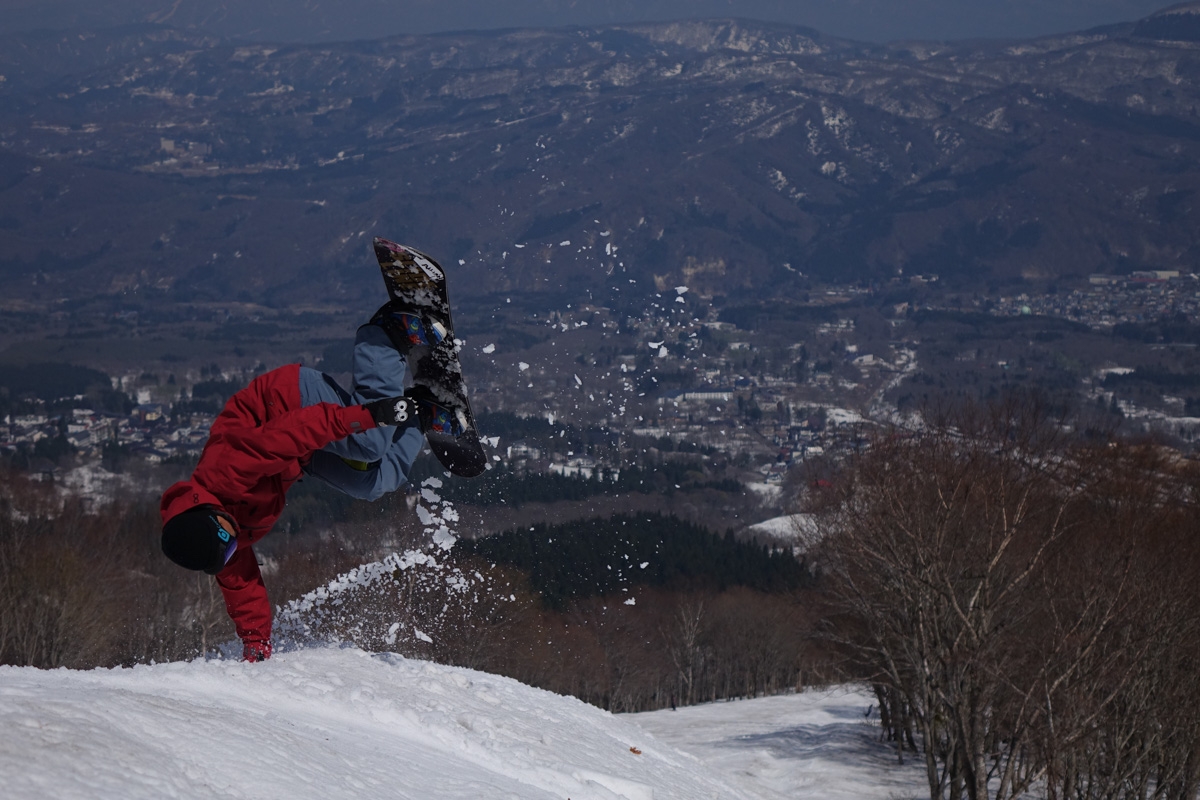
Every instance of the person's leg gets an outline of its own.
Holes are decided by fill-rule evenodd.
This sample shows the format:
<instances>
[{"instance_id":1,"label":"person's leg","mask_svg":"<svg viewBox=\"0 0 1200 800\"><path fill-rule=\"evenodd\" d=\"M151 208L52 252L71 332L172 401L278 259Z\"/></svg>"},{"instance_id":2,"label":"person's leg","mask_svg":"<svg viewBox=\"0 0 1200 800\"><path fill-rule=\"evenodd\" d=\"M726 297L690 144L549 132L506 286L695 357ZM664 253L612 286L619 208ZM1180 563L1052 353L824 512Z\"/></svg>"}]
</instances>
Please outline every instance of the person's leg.
<instances>
[{"instance_id":1,"label":"person's leg","mask_svg":"<svg viewBox=\"0 0 1200 800\"><path fill-rule=\"evenodd\" d=\"M377 399L402 395L408 370L406 358L397 351L384 331L376 325L367 324L358 328L352 358L353 391L347 392L328 375L306 368L301 370L300 380L302 405L307 406L320 402L337 403L343 405L358 405ZM376 428L332 443L323 449L341 458L366 465L381 460L392 445L393 431L389 428Z\"/></svg>"},{"instance_id":2,"label":"person's leg","mask_svg":"<svg viewBox=\"0 0 1200 800\"><path fill-rule=\"evenodd\" d=\"M305 470L308 474L323 481L353 497L366 500L374 500L405 485L413 462L419 454L424 444L424 437L418 428L397 429L391 445L380 460L370 464L354 463L327 452L328 448L314 453Z\"/></svg>"},{"instance_id":3,"label":"person's leg","mask_svg":"<svg viewBox=\"0 0 1200 800\"><path fill-rule=\"evenodd\" d=\"M407 357L397 350L386 332L379 325L368 324L360 327L357 333L353 354L352 367L353 390L352 395L355 404L382 398L403 395L408 369Z\"/></svg>"}]
</instances>

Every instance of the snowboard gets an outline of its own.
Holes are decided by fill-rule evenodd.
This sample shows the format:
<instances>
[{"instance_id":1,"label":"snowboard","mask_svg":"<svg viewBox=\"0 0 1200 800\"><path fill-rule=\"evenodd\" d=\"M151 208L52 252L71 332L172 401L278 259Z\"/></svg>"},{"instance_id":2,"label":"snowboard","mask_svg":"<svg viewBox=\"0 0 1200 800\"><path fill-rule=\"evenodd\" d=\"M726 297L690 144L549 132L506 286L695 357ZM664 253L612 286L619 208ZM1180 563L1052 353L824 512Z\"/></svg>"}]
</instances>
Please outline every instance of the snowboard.
<instances>
[{"instance_id":1,"label":"snowboard","mask_svg":"<svg viewBox=\"0 0 1200 800\"><path fill-rule=\"evenodd\" d=\"M408 356L414 387L426 388L437 403L431 424L425 435L431 450L442 465L452 474L463 477L474 477L485 471L487 459L468 399L458 355L459 347L454 332L444 270L434 259L410 247L377 237L372 243L390 298L413 314L406 320L406 332L411 345Z\"/></svg>"}]
</instances>

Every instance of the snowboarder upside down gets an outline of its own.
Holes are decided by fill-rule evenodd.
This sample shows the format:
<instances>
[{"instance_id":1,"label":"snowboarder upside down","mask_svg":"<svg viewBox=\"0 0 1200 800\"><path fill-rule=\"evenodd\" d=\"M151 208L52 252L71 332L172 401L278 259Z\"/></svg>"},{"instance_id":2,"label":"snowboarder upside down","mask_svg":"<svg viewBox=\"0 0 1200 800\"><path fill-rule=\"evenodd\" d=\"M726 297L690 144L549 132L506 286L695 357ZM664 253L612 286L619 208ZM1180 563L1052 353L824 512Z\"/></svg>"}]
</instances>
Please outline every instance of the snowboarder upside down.
<instances>
[{"instance_id":1,"label":"snowboarder upside down","mask_svg":"<svg viewBox=\"0 0 1200 800\"><path fill-rule=\"evenodd\" d=\"M260 375L229 399L211 427L209 438L191 478L168 487L161 500L163 554L182 567L215 575L240 639L245 660L260 661L270 657L272 616L265 586L252 546L268 534L284 509L287 490L305 473L357 498L374 500L405 485L414 460L421 450L424 433L440 409L418 388L405 392L412 318L390 302L358 329L353 354L353 391L347 392L328 375L295 363Z\"/></svg>"}]
</instances>

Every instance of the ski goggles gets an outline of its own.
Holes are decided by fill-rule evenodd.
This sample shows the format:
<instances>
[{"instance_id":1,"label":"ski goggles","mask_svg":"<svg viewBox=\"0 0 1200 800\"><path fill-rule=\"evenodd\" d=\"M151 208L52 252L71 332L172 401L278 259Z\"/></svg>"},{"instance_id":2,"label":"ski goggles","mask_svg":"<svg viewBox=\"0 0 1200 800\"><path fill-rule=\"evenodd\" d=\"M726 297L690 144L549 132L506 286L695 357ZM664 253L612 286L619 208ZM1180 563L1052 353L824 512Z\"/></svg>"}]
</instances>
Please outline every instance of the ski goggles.
<instances>
[{"instance_id":1,"label":"ski goggles","mask_svg":"<svg viewBox=\"0 0 1200 800\"><path fill-rule=\"evenodd\" d=\"M227 529L225 525L219 517L211 514L210 519L216 527L216 533L217 537L224 547L222 566L215 571L219 572L230 561L237 549L237 542L236 535Z\"/></svg>"}]
</instances>

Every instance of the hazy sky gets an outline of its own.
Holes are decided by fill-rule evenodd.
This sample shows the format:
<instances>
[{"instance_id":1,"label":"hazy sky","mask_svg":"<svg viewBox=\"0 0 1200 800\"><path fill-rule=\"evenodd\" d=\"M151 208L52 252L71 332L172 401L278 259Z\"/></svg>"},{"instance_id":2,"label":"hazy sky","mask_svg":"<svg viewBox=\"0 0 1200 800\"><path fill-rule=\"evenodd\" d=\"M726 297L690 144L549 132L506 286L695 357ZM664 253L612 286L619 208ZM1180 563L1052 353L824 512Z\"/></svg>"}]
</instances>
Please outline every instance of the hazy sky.
<instances>
[{"instance_id":1,"label":"hazy sky","mask_svg":"<svg viewBox=\"0 0 1200 800\"><path fill-rule=\"evenodd\" d=\"M806 25L836 36L877 41L905 38L1025 37L1075 30L1141 18L1172 3L1161 0L0 0L0 34L35 27L94 26L153 20L183 27L201 27L217 33L264 39L316 40L375 38L391 34L506 27L586 25L620 22L706 17L743 17Z\"/></svg>"}]
</instances>

